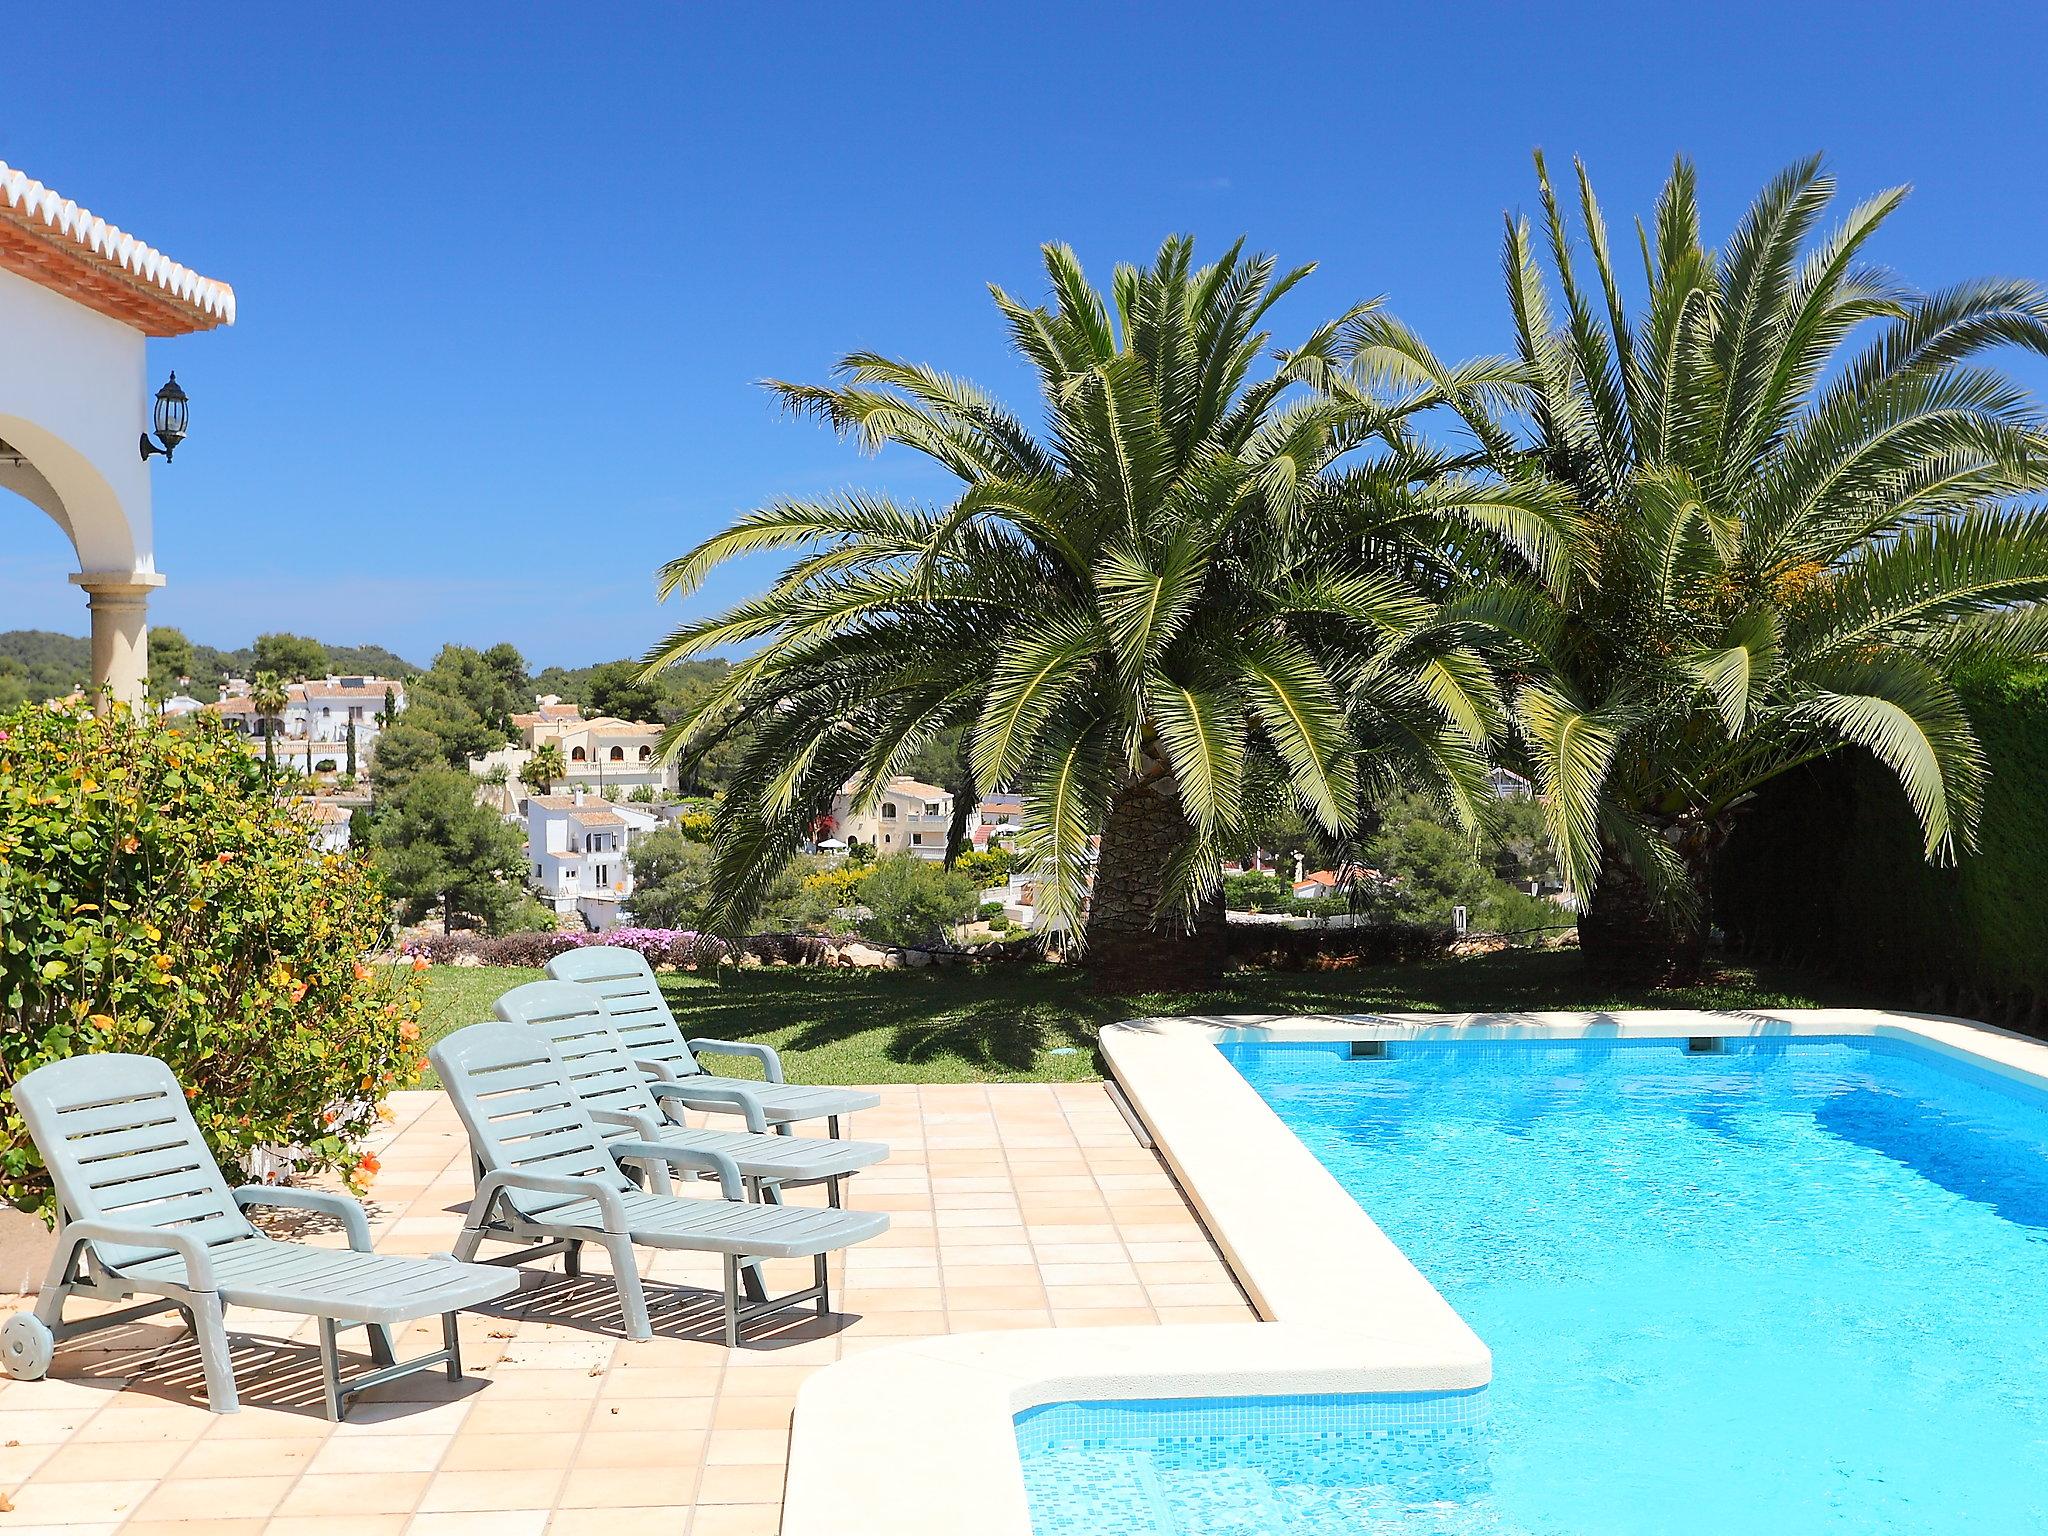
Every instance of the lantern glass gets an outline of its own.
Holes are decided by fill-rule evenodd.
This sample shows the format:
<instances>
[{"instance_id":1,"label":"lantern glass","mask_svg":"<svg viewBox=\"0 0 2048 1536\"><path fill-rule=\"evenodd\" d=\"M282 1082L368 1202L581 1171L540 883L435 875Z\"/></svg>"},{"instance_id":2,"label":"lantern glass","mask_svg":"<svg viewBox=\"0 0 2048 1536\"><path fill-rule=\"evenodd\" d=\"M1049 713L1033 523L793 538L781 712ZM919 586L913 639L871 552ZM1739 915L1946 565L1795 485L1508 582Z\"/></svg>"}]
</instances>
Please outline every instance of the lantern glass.
<instances>
[{"instance_id":1,"label":"lantern glass","mask_svg":"<svg viewBox=\"0 0 2048 1536\"><path fill-rule=\"evenodd\" d=\"M156 395L154 414L154 425L158 436L168 446L173 446L185 436L188 419L188 397L178 384L174 372L167 383Z\"/></svg>"}]
</instances>

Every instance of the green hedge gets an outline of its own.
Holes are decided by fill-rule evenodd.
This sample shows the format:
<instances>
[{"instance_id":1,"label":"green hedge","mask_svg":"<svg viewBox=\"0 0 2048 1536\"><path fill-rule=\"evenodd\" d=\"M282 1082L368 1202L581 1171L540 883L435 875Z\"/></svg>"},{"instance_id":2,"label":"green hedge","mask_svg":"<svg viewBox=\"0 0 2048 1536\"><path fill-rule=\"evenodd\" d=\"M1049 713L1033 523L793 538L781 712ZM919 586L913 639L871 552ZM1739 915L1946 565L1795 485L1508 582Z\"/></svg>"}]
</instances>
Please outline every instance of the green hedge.
<instances>
[{"instance_id":1,"label":"green hedge","mask_svg":"<svg viewBox=\"0 0 2048 1536\"><path fill-rule=\"evenodd\" d=\"M1989 762L1990 776L1976 850L1948 869L1927 864L1916 825L1897 782L1864 753L1846 753L1773 781L1745 815L1723 856L1716 883L1716 916L1732 946L1747 953L1828 967L1899 1003L2010 1021L2040 1031L2048 988L2048 668L1964 677L1959 685Z\"/></svg>"}]
</instances>

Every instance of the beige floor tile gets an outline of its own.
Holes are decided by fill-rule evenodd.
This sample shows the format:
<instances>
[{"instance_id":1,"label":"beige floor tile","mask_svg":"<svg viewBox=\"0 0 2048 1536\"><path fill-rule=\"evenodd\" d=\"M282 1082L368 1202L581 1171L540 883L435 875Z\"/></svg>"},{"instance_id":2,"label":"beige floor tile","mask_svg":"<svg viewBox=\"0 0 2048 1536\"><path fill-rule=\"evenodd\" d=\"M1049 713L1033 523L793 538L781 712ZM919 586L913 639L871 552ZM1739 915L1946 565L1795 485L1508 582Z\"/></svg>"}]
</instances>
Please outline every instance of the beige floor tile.
<instances>
[{"instance_id":1,"label":"beige floor tile","mask_svg":"<svg viewBox=\"0 0 2048 1536\"><path fill-rule=\"evenodd\" d=\"M55 1451L45 1459L34 1475L39 1482L96 1482L114 1479L159 1478L168 1474L190 1448L184 1441L76 1441Z\"/></svg>"},{"instance_id":2,"label":"beige floor tile","mask_svg":"<svg viewBox=\"0 0 2048 1536\"><path fill-rule=\"evenodd\" d=\"M562 1508L625 1508L643 1506L686 1507L694 1497L701 1469L693 1465L581 1466L568 1475L559 1499Z\"/></svg>"},{"instance_id":3,"label":"beige floor tile","mask_svg":"<svg viewBox=\"0 0 2048 1536\"><path fill-rule=\"evenodd\" d=\"M310 1472L299 1479L277 1507L278 1516L303 1517L409 1514L417 1505L429 1482L428 1473L387 1473L369 1476L358 1473L314 1475Z\"/></svg>"},{"instance_id":4,"label":"beige floor tile","mask_svg":"<svg viewBox=\"0 0 2048 1536\"><path fill-rule=\"evenodd\" d=\"M689 1530L689 1536L775 1536L780 1524L780 1509L778 1504L756 1504L701 1505L696 1511Z\"/></svg>"},{"instance_id":5,"label":"beige floor tile","mask_svg":"<svg viewBox=\"0 0 2048 1536\"><path fill-rule=\"evenodd\" d=\"M294 1482L292 1475L258 1477L175 1479L165 1482L134 1511L136 1520L193 1521L224 1517L237 1518L264 1518L274 1512Z\"/></svg>"},{"instance_id":6,"label":"beige floor tile","mask_svg":"<svg viewBox=\"0 0 2048 1536\"><path fill-rule=\"evenodd\" d=\"M785 1469L779 1464L758 1465L707 1465L703 1470L697 1496L699 1505L728 1504L757 1504L780 1501Z\"/></svg>"},{"instance_id":7,"label":"beige floor tile","mask_svg":"<svg viewBox=\"0 0 2048 1536\"><path fill-rule=\"evenodd\" d=\"M418 1507L420 1513L519 1511L551 1508L565 1475L561 1468L481 1471L443 1471L435 1474L424 1491Z\"/></svg>"}]
</instances>

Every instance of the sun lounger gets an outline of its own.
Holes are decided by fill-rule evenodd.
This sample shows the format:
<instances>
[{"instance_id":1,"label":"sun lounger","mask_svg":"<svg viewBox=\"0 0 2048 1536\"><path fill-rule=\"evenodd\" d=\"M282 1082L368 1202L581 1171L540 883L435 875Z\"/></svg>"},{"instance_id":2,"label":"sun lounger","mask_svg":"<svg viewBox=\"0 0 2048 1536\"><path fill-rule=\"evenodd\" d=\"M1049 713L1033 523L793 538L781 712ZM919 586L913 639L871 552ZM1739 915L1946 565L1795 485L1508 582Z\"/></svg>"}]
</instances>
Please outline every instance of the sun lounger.
<instances>
[{"instance_id":1,"label":"sun lounger","mask_svg":"<svg viewBox=\"0 0 2048 1536\"><path fill-rule=\"evenodd\" d=\"M652 968L639 952L619 946L585 946L559 955L546 966L549 978L591 986L603 1000L606 1012L635 1060L650 1074L688 1090L676 1100L698 1109L730 1112L730 1102L702 1091L736 1085L750 1090L768 1125L785 1132L792 1123L823 1118L831 1135L838 1136L840 1118L880 1105L879 1095L860 1089L786 1084L779 1055L767 1045L702 1038L686 1039L667 1005ZM697 1054L745 1056L761 1062L764 1079L730 1078L706 1072Z\"/></svg>"},{"instance_id":2,"label":"sun lounger","mask_svg":"<svg viewBox=\"0 0 2048 1536\"><path fill-rule=\"evenodd\" d=\"M737 1347L745 1322L812 1300L820 1317L829 1313L827 1255L885 1231L889 1220L881 1214L747 1202L741 1170L731 1157L711 1150L629 1138L608 1141L571 1085L567 1068L545 1035L520 1023L492 1022L467 1027L441 1040L429 1054L467 1130L481 1178L455 1252L459 1259L472 1259L486 1240L522 1243L520 1250L488 1262L517 1263L559 1252L574 1274L582 1243L606 1250L630 1339L652 1337L645 1294L635 1264L634 1247L720 1254L723 1264L724 1342ZM751 1260L811 1257L814 1283L804 1290L742 1305L741 1267ZM621 1171L621 1159L714 1173L721 1185L722 1200L641 1190Z\"/></svg>"},{"instance_id":3,"label":"sun lounger","mask_svg":"<svg viewBox=\"0 0 2048 1536\"><path fill-rule=\"evenodd\" d=\"M33 1312L17 1313L0 1326L0 1362L16 1378L37 1379L47 1372L55 1343L176 1308L185 1314L197 1338L212 1410L231 1414L239 1405L222 1313L230 1305L318 1317L326 1412L339 1420L348 1398L376 1384L442 1364L451 1380L461 1379L456 1314L516 1290L517 1278L483 1266L374 1253L362 1206L344 1196L264 1185L230 1190L191 1115L184 1092L167 1066L151 1057L108 1053L72 1057L39 1067L16 1083L13 1096L53 1182L61 1213L56 1252ZM263 1236L244 1213L257 1206L295 1208L337 1218L348 1233L349 1249L341 1250ZM394 1360L391 1326L438 1314L442 1321L443 1349L403 1363ZM366 1326L374 1369L342 1380L336 1332ZM152 1300L67 1323L64 1304L74 1297L122 1301L140 1294Z\"/></svg>"}]
</instances>

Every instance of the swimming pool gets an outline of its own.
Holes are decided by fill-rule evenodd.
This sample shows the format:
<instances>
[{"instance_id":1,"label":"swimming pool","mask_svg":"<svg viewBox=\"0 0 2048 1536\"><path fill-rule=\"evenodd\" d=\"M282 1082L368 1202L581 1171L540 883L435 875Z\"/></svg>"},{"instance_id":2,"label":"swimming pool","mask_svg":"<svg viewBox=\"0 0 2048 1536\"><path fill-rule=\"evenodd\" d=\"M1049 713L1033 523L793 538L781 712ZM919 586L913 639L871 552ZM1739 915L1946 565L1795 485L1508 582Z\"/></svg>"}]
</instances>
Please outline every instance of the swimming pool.
<instances>
[{"instance_id":1,"label":"swimming pool","mask_svg":"<svg viewBox=\"0 0 2048 1536\"><path fill-rule=\"evenodd\" d=\"M1210 1403L1206 1422L1183 1405L1067 1405L1018 1426L1040 1536L1380 1532L1417 1536L1599 1536L2048 1529L2048 1311L2039 1295L2048 1265L2048 1097L1920 1046L1866 1037L1729 1040L1707 1053L1680 1039L1389 1041L1380 1056L1355 1056L1349 1043L1230 1043L1221 1047L1244 1077L1492 1347L1495 1379L1457 1453L1374 1452L1372 1401L1326 1401L1309 1427L1300 1404ZM1128 1524L1067 1517L1085 1489L1145 1492L1092 1501L1131 1509ZM1175 1501L1174 1487L1238 1491Z\"/></svg>"}]
</instances>

